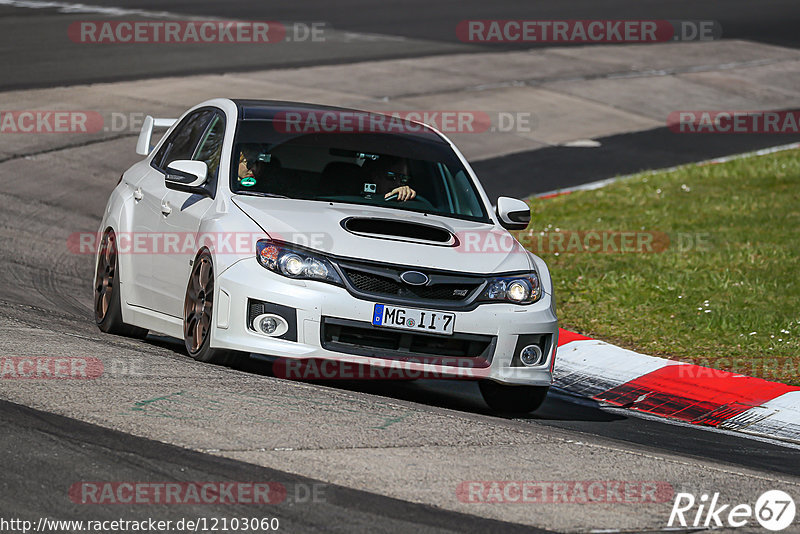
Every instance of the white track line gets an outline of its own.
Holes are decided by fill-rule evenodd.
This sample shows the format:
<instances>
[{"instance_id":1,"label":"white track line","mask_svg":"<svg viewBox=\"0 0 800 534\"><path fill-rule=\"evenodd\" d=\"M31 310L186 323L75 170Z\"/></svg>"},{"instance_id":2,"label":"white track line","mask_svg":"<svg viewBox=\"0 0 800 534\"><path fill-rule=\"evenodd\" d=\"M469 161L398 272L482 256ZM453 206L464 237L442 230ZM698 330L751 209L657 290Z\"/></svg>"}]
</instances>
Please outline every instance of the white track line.
<instances>
[{"instance_id":1,"label":"white track line","mask_svg":"<svg viewBox=\"0 0 800 534\"><path fill-rule=\"evenodd\" d=\"M68 14L96 14L110 16L137 16L153 18L187 18L187 16L165 11L156 11L99 6L77 3L58 2L52 1L20 0L0 0L0 6L5 6L21 8L40 9L56 9L58 12Z\"/></svg>"}]
</instances>

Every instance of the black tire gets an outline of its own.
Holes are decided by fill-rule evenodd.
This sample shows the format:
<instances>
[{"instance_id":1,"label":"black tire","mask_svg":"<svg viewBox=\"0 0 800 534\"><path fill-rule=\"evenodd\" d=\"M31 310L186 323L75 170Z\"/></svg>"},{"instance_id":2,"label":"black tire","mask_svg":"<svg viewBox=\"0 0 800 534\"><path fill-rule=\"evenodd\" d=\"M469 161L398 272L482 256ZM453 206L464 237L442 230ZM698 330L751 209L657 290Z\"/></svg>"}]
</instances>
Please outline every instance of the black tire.
<instances>
[{"instance_id":1,"label":"black tire","mask_svg":"<svg viewBox=\"0 0 800 534\"><path fill-rule=\"evenodd\" d=\"M236 358L236 352L229 350L210 348L210 335L213 322L214 286L214 278L213 261L211 255L207 250L203 250L195 259L186 292L184 307L184 317L183 326L185 347L190 356L199 361L220 365L231 365Z\"/></svg>"},{"instance_id":2,"label":"black tire","mask_svg":"<svg viewBox=\"0 0 800 534\"><path fill-rule=\"evenodd\" d=\"M119 281L119 272L115 233L109 229L104 235L98 250L96 273L94 281L94 303L95 321L100 330L106 333L142 339L146 337L148 330L124 323L122 319L121 300Z\"/></svg>"},{"instance_id":3,"label":"black tire","mask_svg":"<svg viewBox=\"0 0 800 534\"><path fill-rule=\"evenodd\" d=\"M487 405L495 412L505 414L526 414L537 410L545 400L549 389L547 386L529 386L505 385L489 380L481 380L479 384L480 391Z\"/></svg>"}]
</instances>

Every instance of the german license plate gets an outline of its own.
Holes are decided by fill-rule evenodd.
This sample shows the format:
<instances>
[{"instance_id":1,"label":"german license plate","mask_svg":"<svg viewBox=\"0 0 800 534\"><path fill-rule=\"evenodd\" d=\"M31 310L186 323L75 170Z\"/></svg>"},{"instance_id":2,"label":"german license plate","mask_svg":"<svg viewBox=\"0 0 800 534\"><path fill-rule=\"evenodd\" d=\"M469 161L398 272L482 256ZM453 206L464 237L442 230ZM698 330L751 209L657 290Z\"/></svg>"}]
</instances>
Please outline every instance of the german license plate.
<instances>
[{"instance_id":1,"label":"german license plate","mask_svg":"<svg viewBox=\"0 0 800 534\"><path fill-rule=\"evenodd\" d=\"M452 335L454 331L455 314L445 312L426 310L420 310L411 308L392 306L381 304L375 304L372 322L374 326L416 331L422 333L432 333Z\"/></svg>"}]
</instances>

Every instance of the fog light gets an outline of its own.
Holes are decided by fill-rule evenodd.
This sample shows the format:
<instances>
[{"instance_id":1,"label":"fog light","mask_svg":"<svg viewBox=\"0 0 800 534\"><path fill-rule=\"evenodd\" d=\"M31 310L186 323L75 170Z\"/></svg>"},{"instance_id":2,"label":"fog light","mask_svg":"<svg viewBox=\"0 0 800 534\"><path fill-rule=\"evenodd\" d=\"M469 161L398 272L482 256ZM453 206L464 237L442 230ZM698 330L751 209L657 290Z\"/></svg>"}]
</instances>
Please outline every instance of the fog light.
<instances>
[{"instance_id":1,"label":"fog light","mask_svg":"<svg viewBox=\"0 0 800 534\"><path fill-rule=\"evenodd\" d=\"M520 359L524 366L535 366L541 364L542 354L543 354L541 348L537 345L529 345L524 348L520 353Z\"/></svg>"},{"instance_id":2,"label":"fog light","mask_svg":"<svg viewBox=\"0 0 800 534\"><path fill-rule=\"evenodd\" d=\"M274 333L277 329L279 325L278 321L273 317L264 317L259 324L259 328L264 334L270 335Z\"/></svg>"},{"instance_id":3,"label":"fog light","mask_svg":"<svg viewBox=\"0 0 800 534\"><path fill-rule=\"evenodd\" d=\"M258 332L271 337L277 337L285 334L288 330L288 325L287 321L278 315L272 314L264 314L254 318L253 325Z\"/></svg>"}]
</instances>

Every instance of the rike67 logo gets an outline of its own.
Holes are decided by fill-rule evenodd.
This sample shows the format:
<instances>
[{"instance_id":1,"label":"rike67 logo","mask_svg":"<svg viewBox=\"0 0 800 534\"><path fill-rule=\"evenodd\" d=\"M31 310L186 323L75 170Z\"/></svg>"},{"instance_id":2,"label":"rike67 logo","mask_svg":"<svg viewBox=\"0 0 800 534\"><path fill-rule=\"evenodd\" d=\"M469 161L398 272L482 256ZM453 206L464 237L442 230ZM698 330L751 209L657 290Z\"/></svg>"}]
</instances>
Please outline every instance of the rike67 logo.
<instances>
[{"instance_id":1,"label":"rike67 logo","mask_svg":"<svg viewBox=\"0 0 800 534\"><path fill-rule=\"evenodd\" d=\"M781 531L793 524L796 513L796 505L791 496L781 490L771 490L762 494L757 500L755 505L723 503L718 492L709 498L709 494L702 494L699 499L689 493L677 493L667 527L731 527L738 528L753 524L753 519L762 527L770 531Z\"/></svg>"}]
</instances>

